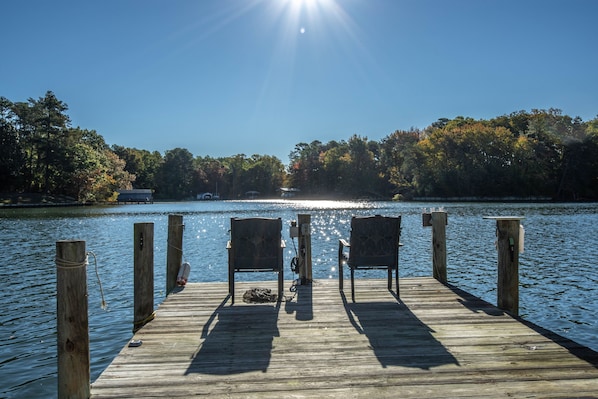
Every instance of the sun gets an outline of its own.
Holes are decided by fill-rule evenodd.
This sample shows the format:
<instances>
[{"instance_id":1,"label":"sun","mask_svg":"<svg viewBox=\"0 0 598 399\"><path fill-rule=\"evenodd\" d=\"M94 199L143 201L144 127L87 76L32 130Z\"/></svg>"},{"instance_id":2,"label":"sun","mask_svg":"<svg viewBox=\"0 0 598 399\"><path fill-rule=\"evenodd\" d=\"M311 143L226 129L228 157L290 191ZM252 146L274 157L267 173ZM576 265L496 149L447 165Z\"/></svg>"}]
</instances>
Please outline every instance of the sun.
<instances>
[{"instance_id":1,"label":"sun","mask_svg":"<svg viewBox=\"0 0 598 399\"><path fill-rule=\"evenodd\" d=\"M264 63L263 74L259 76L260 88L255 101L255 116L269 101L280 105L286 103L290 104L315 81L309 77L323 73L322 69L339 58L333 55L343 56L348 53L351 60L360 58L353 53L352 48L355 38L356 26L344 3L339 0L253 0L257 6L255 16L261 21L257 25L259 37L264 39L259 42L263 54L262 59Z\"/></svg>"},{"instance_id":2,"label":"sun","mask_svg":"<svg viewBox=\"0 0 598 399\"><path fill-rule=\"evenodd\" d=\"M335 0L283 0L276 3L276 14L284 20L286 25L290 32L297 32L302 35L309 32L313 33L318 26L321 31L323 25L332 19L338 19L340 14L342 14L342 10Z\"/></svg>"},{"instance_id":3,"label":"sun","mask_svg":"<svg viewBox=\"0 0 598 399\"><path fill-rule=\"evenodd\" d=\"M287 0L289 1L300 6L313 7L315 4L325 2L321 0Z\"/></svg>"}]
</instances>

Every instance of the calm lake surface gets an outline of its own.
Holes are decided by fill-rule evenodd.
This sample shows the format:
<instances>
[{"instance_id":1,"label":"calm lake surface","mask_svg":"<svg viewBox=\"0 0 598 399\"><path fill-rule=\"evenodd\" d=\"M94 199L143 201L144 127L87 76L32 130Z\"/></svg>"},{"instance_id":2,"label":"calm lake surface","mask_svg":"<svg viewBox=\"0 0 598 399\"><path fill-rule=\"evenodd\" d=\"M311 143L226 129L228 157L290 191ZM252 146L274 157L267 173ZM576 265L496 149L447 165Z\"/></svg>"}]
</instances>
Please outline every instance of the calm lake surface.
<instances>
[{"instance_id":1,"label":"calm lake surface","mask_svg":"<svg viewBox=\"0 0 598 399\"><path fill-rule=\"evenodd\" d=\"M298 214L311 214L313 279L338 279L336 270L338 238L348 238L350 218L354 215L402 215L402 247L400 257L400 277L432 276L431 228L422 228L421 215L423 209L442 208L448 213L447 240L447 257L449 282L496 305L497 254L495 247L495 222L483 216L524 216L525 252L520 255L520 316L598 351L598 328L596 318L598 307L598 204L533 204L419 203L317 201L288 201L219 201L95 207L11 209L0 209L0 398L51 398L57 396L56 301L56 267L54 261L56 240L86 240L86 249L96 255L102 284L108 307L102 311L99 285L92 256L87 271L88 275L91 370L92 381L97 378L132 336L133 308L133 229L135 223L154 222L155 298L156 306L164 300L168 214L182 214L184 219L183 258L191 264L190 282L227 281L227 254L225 249L231 217L282 217L283 235L287 242L285 254L285 279L291 280L290 261L295 254L292 241L288 235L288 227ZM238 280L264 279L270 277L263 273L243 273ZM378 272L373 277L384 278Z\"/></svg>"}]
</instances>

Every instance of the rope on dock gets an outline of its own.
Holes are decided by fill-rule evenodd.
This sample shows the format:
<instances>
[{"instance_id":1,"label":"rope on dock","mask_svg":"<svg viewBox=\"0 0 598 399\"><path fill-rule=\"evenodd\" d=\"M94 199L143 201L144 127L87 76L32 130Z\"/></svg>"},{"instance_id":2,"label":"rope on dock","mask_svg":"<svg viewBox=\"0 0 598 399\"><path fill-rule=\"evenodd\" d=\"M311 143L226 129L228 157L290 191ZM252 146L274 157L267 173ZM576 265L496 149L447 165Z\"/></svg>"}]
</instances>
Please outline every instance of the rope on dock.
<instances>
[{"instance_id":1,"label":"rope on dock","mask_svg":"<svg viewBox=\"0 0 598 399\"><path fill-rule=\"evenodd\" d=\"M55 257L55 263L57 268L64 269L74 269L85 266L88 264L87 257L84 259L80 261L72 261L65 259Z\"/></svg>"},{"instance_id":2,"label":"rope on dock","mask_svg":"<svg viewBox=\"0 0 598 399\"><path fill-rule=\"evenodd\" d=\"M253 288L248 290L244 293L243 298L244 302L249 303L257 303L276 302L279 296L275 293L272 293L272 289L260 288Z\"/></svg>"},{"instance_id":3,"label":"rope on dock","mask_svg":"<svg viewBox=\"0 0 598 399\"><path fill-rule=\"evenodd\" d=\"M142 320L134 322L133 324L134 326L134 331L136 331L155 318L155 311L149 315L149 316Z\"/></svg>"}]
</instances>

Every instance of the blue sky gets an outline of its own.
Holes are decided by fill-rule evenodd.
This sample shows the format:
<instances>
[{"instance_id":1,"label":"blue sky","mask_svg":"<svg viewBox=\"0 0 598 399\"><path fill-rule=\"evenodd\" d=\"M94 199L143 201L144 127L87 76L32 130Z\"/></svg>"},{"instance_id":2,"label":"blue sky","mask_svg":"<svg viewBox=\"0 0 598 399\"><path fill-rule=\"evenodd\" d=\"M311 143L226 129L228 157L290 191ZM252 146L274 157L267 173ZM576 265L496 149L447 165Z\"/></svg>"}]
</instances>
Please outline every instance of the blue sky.
<instances>
[{"instance_id":1,"label":"blue sky","mask_svg":"<svg viewBox=\"0 0 598 399\"><path fill-rule=\"evenodd\" d=\"M96 130L108 143L162 152L178 147L187 148L194 156L274 155L287 165L289 154L299 142L347 140L354 134L378 141L396 130L422 129L440 118L461 116L486 119L520 110L559 108L566 114L588 120L598 116L598 0L128 0L67 1L59 0L3 0L0 5L0 35L2 39L0 95L14 102L43 97L48 89L68 105L73 126Z\"/></svg>"}]
</instances>

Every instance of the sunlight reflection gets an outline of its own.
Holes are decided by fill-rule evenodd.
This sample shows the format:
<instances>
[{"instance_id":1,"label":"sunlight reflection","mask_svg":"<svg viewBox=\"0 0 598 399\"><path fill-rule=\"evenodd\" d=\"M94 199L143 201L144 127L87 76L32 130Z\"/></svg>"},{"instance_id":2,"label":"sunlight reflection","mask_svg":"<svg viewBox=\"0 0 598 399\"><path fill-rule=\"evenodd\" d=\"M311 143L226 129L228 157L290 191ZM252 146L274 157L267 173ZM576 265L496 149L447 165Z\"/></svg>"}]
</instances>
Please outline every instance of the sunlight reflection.
<instances>
[{"instance_id":1,"label":"sunlight reflection","mask_svg":"<svg viewBox=\"0 0 598 399\"><path fill-rule=\"evenodd\" d=\"M343 209L359 209L368 208L371 203L367 201L346 201L324 200L296 200L280 199L282 200L266 201L269 202L278 202L289 205L296 208L301 209L306 209L323 210L332 209L336 210Z\"/></svg>"}]
</instances>

